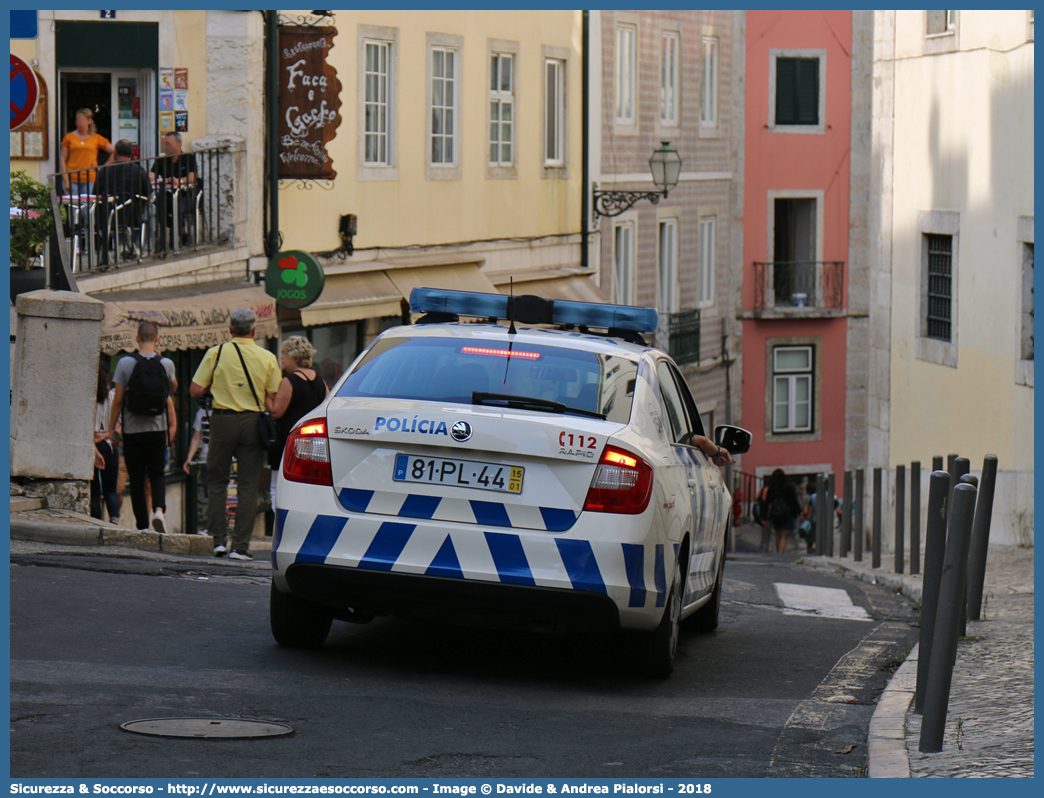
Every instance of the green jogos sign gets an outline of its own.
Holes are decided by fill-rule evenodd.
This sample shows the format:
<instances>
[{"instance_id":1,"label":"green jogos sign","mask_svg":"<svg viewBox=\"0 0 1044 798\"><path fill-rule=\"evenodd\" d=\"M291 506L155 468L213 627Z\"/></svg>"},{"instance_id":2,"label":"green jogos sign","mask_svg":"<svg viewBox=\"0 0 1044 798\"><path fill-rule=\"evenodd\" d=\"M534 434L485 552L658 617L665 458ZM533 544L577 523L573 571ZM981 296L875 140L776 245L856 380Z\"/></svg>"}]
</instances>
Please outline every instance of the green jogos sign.
<instances>
[{"instance_id":1,"label":"green jogos sign","mask_svg":"<svg viewBox=\"0 0 1044 798\"><path fill-rule=\"evenodd\" d=\"M308 306L318 299L324 287L324 272L317 260L306 252L293 250L279 253L270 260L266 273L266 293L275 298L277 305L287 308L296 309Z\"/></svg>"}]
</instances>

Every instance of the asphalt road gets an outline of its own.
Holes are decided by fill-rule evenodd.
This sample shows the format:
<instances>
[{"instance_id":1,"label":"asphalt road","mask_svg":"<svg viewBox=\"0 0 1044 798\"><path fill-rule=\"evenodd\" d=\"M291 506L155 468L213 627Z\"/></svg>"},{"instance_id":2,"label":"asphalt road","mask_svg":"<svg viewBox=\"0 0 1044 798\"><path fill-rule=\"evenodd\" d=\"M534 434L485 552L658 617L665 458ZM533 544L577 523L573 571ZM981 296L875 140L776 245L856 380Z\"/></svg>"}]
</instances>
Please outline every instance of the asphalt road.
<instances>
[{"instance_id":1,"label":"asphalt road","mask_svg":"<svg viewBox=\"0 0 1044 798\"><path fill-rule=\"evenodd\" d=\"M363 627L338 622L320 651L286 650L275 645L267 625L268 579L260 562L243 567L202 559L175 565L111 556L40 554L11 556L11 777L659 777L860 776L866 763L866 734L875 701L890 674L880 667L915 641L914 615L905 599L885 589L794 565L795 557L740 552L726 563L721 626L711 635L683 634L675 675L664 683L627 674L618 640L611 638L559 638L381 619ZM183 740L129 734L118 727L128 720L160 717L239 717L283 721L296 729L289 737L246 740ZM872 618L871 622L784 614L776 582L844 589Z\"/></svg>"}]
</instances>

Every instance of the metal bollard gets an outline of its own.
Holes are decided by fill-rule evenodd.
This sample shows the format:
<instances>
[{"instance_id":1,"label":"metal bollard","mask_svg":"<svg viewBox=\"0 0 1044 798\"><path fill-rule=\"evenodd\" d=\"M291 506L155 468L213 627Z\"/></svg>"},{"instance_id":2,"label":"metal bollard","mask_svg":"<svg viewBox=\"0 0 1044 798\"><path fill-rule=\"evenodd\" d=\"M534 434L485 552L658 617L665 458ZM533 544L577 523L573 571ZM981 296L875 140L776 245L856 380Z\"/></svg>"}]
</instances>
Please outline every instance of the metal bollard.
<instances>
[{"instance_id":1,"label":"metal bollard","mask_svg":"<svg viewBox=\"0 0 1044 798\"><path fill-rule=\"evenodd\" d=\"M965 603L964 589L977 489L969 484L960 484L953 488L953 504L951 510L951 536L948 540L941 581L937 616L933 636L932 657L929 667L919 748L922 753L941 752L958 638L959 610Z\"/></svg>"},{"instance_id":2,"label":"metal bollard","mask_svg":"<svg viewBox=\"0 0 1044 798\"><path fill-rule=\"evenodd\" d=\"M960 609L959 636L964 637L967 633L967 604L966 599L962 602ZM969 473L965 473L960 477L959 484L969 484L978 489L978 478ZM965 584L962 585L961 592L961 597L966 597L967 593L967 569L966 571Z\"/></svg>"},{"instance_id":3,"label":"metal bollard","mask_svg":"<svg viewBox=\"0 0 1044 798\"><path fill-rule=\"evenodd\" d=\"M943 458L941 455L933 456L932 472L943 470Z\"/></svg>"},{"instance_id":4,"label":"metal bollard","mask_svg":"<svg viewBox=\"0 0 1044 798\"><path fill-rule=\"evenodd\" d=\"M882 467L874 468L873 477L873 526L872 549L872 568L881 568L882 505Z\"/></svg>"},{"instance_id":5,"label":"metal bollard","mask_svg":"<svg viewBox=\"0 0 1044 798\"><path fill-rule=\"evenodd\" d=\"M911 465L910 508L910 574L915 575L920 573L920 475L921 465L919 461L913 461Z\"/></svg>"},{"instance_id":6,"label":"metal bollard","mask_svg":"<svg viewBox=\"0 0 1044 798\"><path fill-rule=\"evenodd\" d=\"M946 545L946 503L949 491L949 473L939 469L931 474L930 479L926 531L926 543L920 619L919 647L915 701L915 712L922 713L929 666L932 654L933 635L938 603L940 578L942 570Z\"/></svg>"},{"instance_id":7,"label":"metal bollard","mask_svg":"<svg viewBox=\"0 0 1044 798\"><path fill-rule=\"evenodd\" d=\"M854 494L856 505L856 511L855 526L853 532L854 554L854 561L861 563L863 556L865 529L864 507L865 503L865 483L864 470L861 468L856 470L855 478L856 484Z\"/></svg>"},{"instance_id":8,"label":"metal bollard","mask_svg":"<svg viewBox=\"0 0 1044 798\"><path fill-rule=\"evenodd\" d=\"M895 497L895 511L896 515L895 528L895 574L904 574L905 559L904 542L905 507L905 467L902 463L896 466Z\"/></svg>"},{"instance_id":9,"label":"metal bollard","mask_svg":"<svg viewBox=\"0 0 1044 798\"><path fill-rule=\"evenodd\" d=\"M843 491L842 516L840 543L840 557L847 557L851 550L853 474L849 469L844 472Z\"/></svg>"},{"instance_id":10,"label":"metal bollard","mask_svg":"<svg viewBox=\"0 0 1044 798\"><path fill-rule=\"evenodd\" d=\"M969 560L967 602L967 617L976 621L980 620L988 546L998 463L997 455L987 454L984 459L981 482L979 487L972 530L972 539Z\"/></svg>"},{"instance_id":11,"label":"metal bollard","mask_svg":"<svg viewBox=\"0 0 1044 798\"><path fill-rule=\"evenodd\" d=\"M960 475L956 469L956 461L960 455L952 453L947 455L947 470L950 475L950 493L947 498L947 512L952 505L952 493L953 489L958 483Z\"/></svg>"},{"instance_id":12,"label":"metal bollard","mask_svg":"<svg viewBox=\"0 0 1044 798\"><path fill-rule=\"evenodd\" d=\"M833 557L835 552L834 541L835 513L834 499L836 494L835 473L830 473L827 478L826 503L827 511L825 515L829 520L827 524L826 542L827 544L827 556Z\"/></svg>"}]
</instances>

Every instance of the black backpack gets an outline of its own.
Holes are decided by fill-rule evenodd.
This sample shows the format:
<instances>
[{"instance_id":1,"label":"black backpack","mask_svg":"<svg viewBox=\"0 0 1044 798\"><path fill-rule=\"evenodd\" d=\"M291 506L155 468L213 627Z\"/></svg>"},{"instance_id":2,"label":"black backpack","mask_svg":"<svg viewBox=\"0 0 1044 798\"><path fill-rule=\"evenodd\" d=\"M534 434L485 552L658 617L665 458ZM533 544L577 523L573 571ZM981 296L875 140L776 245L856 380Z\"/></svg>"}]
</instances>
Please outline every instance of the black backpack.
<instances>
[{"instance_id":1,"label":"black backpack","mask_svg":"<svg viewBox=\"0 0 1044 798\"><path fill-rule=\"evenodd\" d=\"M156 416L166 412L170 385L169 378L158 354L148 359L138 353L133 353L136 363L127 383L125 407L128 411L139 415Z\"/></svg>"},{"instance_id":2,"label":"black backpack","mask_svg":"<svg viewBox=\"0 0 1044 798\"><path fill-rule=\"evenodd\" d=\"M780 494L773 499L770 510L770 519L773 521L782 521L789 517L788 510L788 504L784 496Z\"/></svg>"}]
</instances>

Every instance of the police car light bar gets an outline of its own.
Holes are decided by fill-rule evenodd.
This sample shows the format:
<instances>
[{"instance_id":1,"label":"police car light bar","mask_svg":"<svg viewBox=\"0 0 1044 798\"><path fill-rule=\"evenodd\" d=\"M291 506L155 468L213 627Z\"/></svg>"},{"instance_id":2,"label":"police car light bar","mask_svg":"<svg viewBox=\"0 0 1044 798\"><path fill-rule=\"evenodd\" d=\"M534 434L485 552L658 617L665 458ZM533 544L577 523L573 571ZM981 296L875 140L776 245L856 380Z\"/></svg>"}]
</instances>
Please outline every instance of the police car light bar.
<instances>
[{"instance_id":1,"label":"police car light bar","mask_svg":"<svg viewBox=\"0 0 1044 798\"><path fill-rule=\"evenodd\" d=\"M542 300L550 306L550 323L651 333L655 331L659 321L657 311L652 308L561 300ZM413 289L410 296L410 309L416 313L441 313L503 319L508 319L510 296L504 295L417 287ZM545 319L527 319L517 312L514 321L524 323L539 323Z\"/></svg>"}]
</instances>

